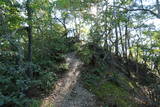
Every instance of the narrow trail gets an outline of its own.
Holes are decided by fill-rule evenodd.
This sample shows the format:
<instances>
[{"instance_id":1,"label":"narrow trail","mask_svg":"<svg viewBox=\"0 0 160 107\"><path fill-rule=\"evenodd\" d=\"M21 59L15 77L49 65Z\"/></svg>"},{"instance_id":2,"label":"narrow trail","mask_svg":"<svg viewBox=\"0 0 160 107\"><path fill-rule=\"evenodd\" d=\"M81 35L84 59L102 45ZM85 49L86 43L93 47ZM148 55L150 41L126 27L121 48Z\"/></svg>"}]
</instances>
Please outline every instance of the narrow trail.
<instances>
[{"instance_id":1,"label":"narrow trail","mask_svg":"<svg viewBox=\"0 0 160 107\"><path fill-rule=\"evenodd\" d=\"M50 96L44 99L42 103L41 107L95 107L95 96L88 91L81 85L79 81L80 73L80 67L81 67L83 63L76 57L74 53L69 53L71 54L66 55L66 61L69 65L69 71L64 75L65 76L56 82L55 88Z\"/></svg>"}]
</instances>

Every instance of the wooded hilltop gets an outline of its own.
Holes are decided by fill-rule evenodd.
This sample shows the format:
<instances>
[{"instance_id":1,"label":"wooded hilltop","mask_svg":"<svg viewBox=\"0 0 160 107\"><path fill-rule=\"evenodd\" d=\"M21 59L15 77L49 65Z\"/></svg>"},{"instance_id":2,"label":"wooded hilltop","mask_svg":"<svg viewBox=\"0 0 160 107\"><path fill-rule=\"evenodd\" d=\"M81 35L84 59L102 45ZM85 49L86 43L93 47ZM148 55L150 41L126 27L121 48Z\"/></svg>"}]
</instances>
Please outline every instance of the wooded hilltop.
<instances>
[{"instance_id":1,"label":"wooded hilltop","mask_svg":"<svg viewBox=\"0 0 160 107\"><path fill-rule=\"evenodd\" d=\"M160 107L160 0L0 0L0 107L73 107L66 104L59 106L52 104L49 106L42 104L43 100L48 96L52 95L53 91L56 90L56 85L60 80L64 78L67 73L72 72L74 67L76 72L80 71L80 77L77 75L77 85L69 88L71 100L78 98L84 100L80 97L76 98L82 92L78 90L83 90L88 99L94 99L94 101L88 101L88 104L82 106L81 104L75 103L74 107ZM68 65L67 61L68 55L71 61ZM77 62L80 60L82 64L81 65ZM77 94L72 91L77 90ZM74 81L74 78L68 77ZM92 94L95 98L91 98Z\"/></svg>"}]
</instances>

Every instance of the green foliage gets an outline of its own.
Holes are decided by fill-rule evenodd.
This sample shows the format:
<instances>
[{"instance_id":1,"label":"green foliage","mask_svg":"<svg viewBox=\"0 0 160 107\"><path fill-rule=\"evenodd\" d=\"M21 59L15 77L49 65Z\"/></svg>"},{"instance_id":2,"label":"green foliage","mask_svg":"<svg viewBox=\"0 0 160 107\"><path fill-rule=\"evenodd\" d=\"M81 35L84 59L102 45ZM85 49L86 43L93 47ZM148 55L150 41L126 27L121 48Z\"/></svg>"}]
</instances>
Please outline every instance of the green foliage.
<instances>
[{"instance_id":1,"label":"green foliage","mask_svg":"<svg viewBox=\"0 0 160 107\"><path fill-rule=\"evenodd\" d=\"M33 38L32 43L33 41L32 48L33 50L32 63L28 63L27 59L28 51L28 39L26 33L26 29L15 32L14 33L15 29L19 28L28 21L20 15L19 10L23 7L17 7L13 4L16 2L4 1L0 1L0 6L5 14L4 15L5 18L0 19L4 23L0 23L4 26L0 26L0 34L5 36L0 36L0 85L3 87L0 87L0 106L12 106L21 107L34 101L28 97L35 97L41 96L42 93L48 93L52 89L54 84L57 79L56 73L60 72L62 73L68 69L68 65L65 65L65 58L64 54L68 52L68 48L67 41L64 34L66 32L63 27L59 24L54 22L54 27L49 29L47 24L51 24L51 20L49 16L51 5L47 0L43 0L39 1L36 0L30 3L33 11L33 23L32 21L33 29ZM33 76L33 77L28 76L28 69L30 66ZM44 13L45 17L37 16ZM44 5L42 7L41 5L43 1ZM13 34L11 38L10 34ZM34 91L32 92L30 93L30 91ZM0 16L1 18L1 13ZM33 94L37 95L32 95Z\"/></svg>"},{"instance_id":2,"label":"green foliage","mask_svg":"<svg viewBox=\"0 0 160 107\"><path fill-rule=\"evenodd\" d=\"M57 77L56 76L54 73L55 72L41 72L39 77L41 80L41 86L40 84L41 89L48 91L52 89L53 87L54 82L55 82Z\"/></svg>"},{"instance_id":3,"label":"green foliage","mask_svg":"<svg viewBox=\"0 0 160 107\"><path fill-rule=\"evenodd\" d=\"M150 15L146 16L145 13L152 13L153 6L146 7L147 9L151 9L151 11L142 11L140 15L139 12L128 11L131 9L135 9L141 7L140 3L136 1L132 4L133 0L115 0L113 5L106 0L28 0L30 2L28 7L31 9L32 16L30 20L28 20L26 4L26 0L22 0L22 2L18 2L17 0L1 0L0 3L0 87L0 106L22 106L32 102L33 106L39 106L41 101L34 101L34 99L30 99L27 97L34 97L27 93L36 88L36 92L40 91L40 93L48 93L53 86L58 77L57 75L63 73L69 69L67 64L65 64L65 53L75 50L85 64L92 67L84 77L86 86L102 100L107 103L112 102L123 107L132 105L127 96L132 96L128 92L136 86L134 81L131 81L125 74L117 72L104 72L106 69L107 63L117 63L118 61L111 60L114 54L116 46L117 45L119 53L116 57L123 56L118 60L125 60L122 62L129 63L124 58L126 53L133 54L133 59L137 61L148 65L154 73L158 75L160 68L160 30L155 30L155 26L151 26L143 23L146 19L150 19ZM70 42L70 39L67 34L71 32L68 26L75 30L75 34L79 39L87 38L85 46L83 45L75 39ZM32 48L32 61L28 62L29 45L28 44L28 25L31 24L32 44L30 44ZM143 72L139 76L139 71L134 79L140 78L142 83L148 84L152 83L154 79L150 76L152 78L145 77ZM133 69L129 68L126 72L130 72ZM118 63L118 67L123 64ZM32 72L28 72L30 67ZM112 71L120 71L115 69ZM28 74L32 74L31 78ZM93 13L91 10L93 7ZM126 57L131 57L126 55Z\"/></svg>"},{"instance_id":4,"label":"green foliage","mask_svg":"<svg viewBox=\"0 0 160 107\"><path fill-rule=\"evenodd\" d=\"M71 5L71 1L69 0L58 0L56 3L58 8L66 9L70 7Z\"/></svg>"},{"instance_id":5,"label":"green foliage","mask_svg":"<svg viewBox=\"0 0 160 107\"><path fill-rule=\"evenodd\" d=\"M102 100L109 104L111 104L109 103L115 104L121 107L126 107L130 106L132 107L136 107L136 105L131 103L133 102L129 99L128 100L129 93L123 89L119 87L117 87L114 83L108 82L107 83L103 83L102 85L95 89L93 89L93 92Z\"/></svg>"},{"instance_id":6,"label":"green foliage","mask_svg":"<svg viewBox=\"0 0 160 107\"><path fill-rule=\"evenodd\" d=\"M83 47L80 43L76 43L75 46L75 47L77 50L77 52L81 59L85 64L89 64L90 63L92 58L93 52L92 50L88 48L89 47L84 45Z\"/></svg>"},{"instance_id":7,"label":"green foliage","mask_svg":"<svg viewBox=\"0 0 160 107\"><path fill-rule=\"evenodd\" d=\"M32 103L28 106L31 107L40 107L42 102L41 100L32 100Z\"/></svg>"},{"instance_id":8,"label":"green foliage","mask_svg":"<svg viewBox=\"0 0 160 107\"><path fill-rule=\"evenodd\" d=\"M129 98L129 97L133 96L127 91L131 89L129 83L130 83L127 77L120 75L119 76L115 73L117 72L106 72L107 74L104 73L104 70L100 69L102 70L99 69L102 74L103 72L103 75L97 75L96 71L97 71L98 68L89 68L88 67L89 71L85 71L85 74L83 76L84 85L86 88L97 96L101 102L103 102L108 105L117 105L121 107L126 107L130 106L132 107L136 107L136 103ZM104 78L104 76L106 77L108 78ZM110 68L106 69L109 70L109 69Z\"/></svg>"},{"instance_id":9,"label":"green foliage","mask_svg":"<svg viewBox=\"0 0 160 107\"><path fill-rule=\"evenodd\" d=\"M101 1L102 0L83 0L85 1L77 0L72 0L74 1L68 0L57 0L56 2L55 0L56 7L59 9L65 10L66 9L77 10L81 11L91 6L89 5L92 3L97 3Z\"/></svg>"},{"instance_id":10,"label":"green foliage","mask_svg":"<svg viewBox=\"0 0 160 107\"><path fill-rule=\"evenodd\" d=\"M37 86L39 82L38 80L33 80L29 78L28 77L26 74L26 70L27 66L26 64L21 67L17 68L16 66L8 64L0 63L0 84L4 87L0 87L1 106L2 105L4 104L12 106L15 105L20 106L26 103L26 102L30 102L30 100L26 98L25 91L29 89L32 86L36 84ZM37 68L33 71L36 72Z\"/></svg>"},{"instance_id":11,"label":"green foliage","mask_svg":"<svg viewBox=\"0 0 160 107\"><path fill-rule=\"evenodd\" d=\"M117 105L121 107L129 107L127 106L133 107L137 107L139 106L139 102L136 101L135 98L139 98L139 93L142 91L141 88L144 84L149 87L149 85L154 84L153 87L154 85L156 76L151 73L147 73L147 67L146 70L143 71L144 68L139 67L139 73L134 72L136 71L131 71L134 69L130 67L133 66L133 62L132 65L126 65L121 64L122 70L118 67L113 64L114 65L110 65L106 63L105 64L101 64L98 66L93 66L86 67L85 71L83 73L82 77L84 85L89 91L93 93L98 97L100 102L102 102L102 104L112 106ZM128 76L128 71L129 73L134 76ZM128 67L126 66L129 66L129 69L125 69ZM118 64L118 60L113 60L116 61ZM137 66L141 66L143 65L139 65ZM153 101L152 98L151 101ZM147 96L142 96L145 97Z\"/></svg>"}]
</instances>

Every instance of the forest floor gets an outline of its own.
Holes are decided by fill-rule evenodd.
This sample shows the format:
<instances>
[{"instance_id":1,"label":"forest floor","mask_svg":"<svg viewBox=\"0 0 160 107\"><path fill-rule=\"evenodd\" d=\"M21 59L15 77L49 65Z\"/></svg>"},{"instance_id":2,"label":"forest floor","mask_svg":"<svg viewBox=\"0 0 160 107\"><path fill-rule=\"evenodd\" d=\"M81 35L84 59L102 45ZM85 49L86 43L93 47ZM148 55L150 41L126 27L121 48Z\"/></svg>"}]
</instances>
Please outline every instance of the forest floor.
<instances>
[{"instance_id":1,"label":"forest floor","mask_svg":"<svg viewBox=\"0 0 160 107\"><path fill-rule=\"evenodd\" d=\"M70 53L66 55L66 61L69 65L69 71L59 80L58 80L52 93L47 97L43 100L41 107L51 107L49 106L56 107L95 107L96 105L96 101L95 96L85 89L80 82L81 66L82 68L83 63L78 59L74 53Z\"/></svg>"}]
</instances>

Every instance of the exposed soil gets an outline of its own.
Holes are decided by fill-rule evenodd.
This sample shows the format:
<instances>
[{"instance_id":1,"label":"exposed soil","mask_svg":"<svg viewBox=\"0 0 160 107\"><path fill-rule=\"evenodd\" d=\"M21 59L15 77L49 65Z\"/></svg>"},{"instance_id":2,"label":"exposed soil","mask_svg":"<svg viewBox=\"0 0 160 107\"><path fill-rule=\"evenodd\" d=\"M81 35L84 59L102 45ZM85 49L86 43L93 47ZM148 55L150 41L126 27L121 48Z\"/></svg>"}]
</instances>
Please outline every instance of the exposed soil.
<instances>
[{"instance_id":1,"label":"exposed soil","mask_svg":"<svg viewBox=\"0 0 160 107\"><path fill-rule=\"evenodd\" d=\"M80 67L81 67L83 63L76 57L74 53L69 53L71 54L66 55L66 61L69 65L69 70L64 76L64 77L57 81L56 86L55 84L55 88L52 93L52 94L45 98L42 103L41 107L47 107L51 106L58 107L95 107L95 96L85 89L81 84L79 80L81 70Z\"/></svg>"}]
</instances>

